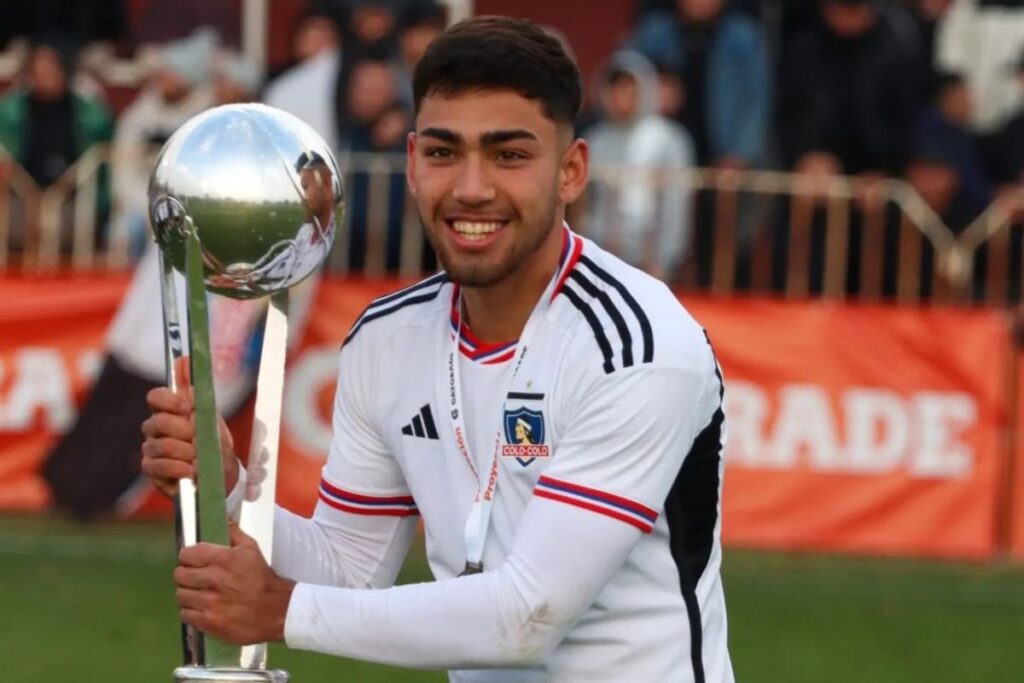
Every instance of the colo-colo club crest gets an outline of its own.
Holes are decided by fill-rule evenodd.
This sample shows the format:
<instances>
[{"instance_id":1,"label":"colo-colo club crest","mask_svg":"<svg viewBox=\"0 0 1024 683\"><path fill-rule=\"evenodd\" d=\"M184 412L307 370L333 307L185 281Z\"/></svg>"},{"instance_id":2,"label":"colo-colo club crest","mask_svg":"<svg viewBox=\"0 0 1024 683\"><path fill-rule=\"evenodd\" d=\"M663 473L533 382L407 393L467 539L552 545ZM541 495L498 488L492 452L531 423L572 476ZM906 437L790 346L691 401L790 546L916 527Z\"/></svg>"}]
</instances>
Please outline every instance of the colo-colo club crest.
<instances>
[{"instance_id":1,"label":"colo-colo club crest","mask_svg":"<svg viewBox=\"0 0 1024 683\"><path fill-rule=\"evenodd\" d=\"M525 468L537 458L549 458L550 451L549 447L545 442L545 431L544 418L541 412L522 407L514 410L506 409L504 413L504 422L506 443L502 445L502 456L514 458Z\"/></svg>"}]
</instances>

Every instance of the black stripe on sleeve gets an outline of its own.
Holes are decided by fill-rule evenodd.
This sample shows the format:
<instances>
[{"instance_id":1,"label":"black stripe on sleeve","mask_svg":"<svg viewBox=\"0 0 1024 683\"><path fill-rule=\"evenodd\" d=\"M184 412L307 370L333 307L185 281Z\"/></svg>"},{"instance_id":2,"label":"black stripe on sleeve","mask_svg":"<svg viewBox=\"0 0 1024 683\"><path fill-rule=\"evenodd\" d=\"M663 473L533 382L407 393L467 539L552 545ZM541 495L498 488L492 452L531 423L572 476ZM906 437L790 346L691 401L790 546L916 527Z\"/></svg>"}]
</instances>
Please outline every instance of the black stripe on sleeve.
<instances>
[{"instance_id":1,"label":"black stripe on sleeve","mask_svg":"<svg viewBox=\"0 0 1024 683\"><path fill-rule=\"evenodd\" d=\"M412 421L412 425L415 436L423 438L425 435L420 415L415 415Z\"/></svg>"},{"instance_id":2,"label":"black stripe on sleeve","mask_svg":"<svg viewBox=\"0 0 1024 683\"><path fill-rule=\"evenodd\" d=\"M580 261L588 267L598 277L616 289L616 290L636 316L640 325L644 348L642 359L643 363L653 362L654 346L652 327L649 320L639 304L622 283L596 264L586 254L581 254Z\"/></svg>"},{"instance_id":3,"label":"black stripe on sleeve","mask_svg":"<svg viewBox=\"0 0 1024 683\"><path fill-rule=\"evenodd\" d=\"M387 304L409 294L429 287L435 284L446 282L448 280L447 273L441 272L412 285L391 294L379 298L370 303L370 308Z\"/></svg>"},{"instance_id":4,"label":"black stripe on sleeve","mask_svg":"<svg viewBox=\"0 0 1024 683\"><path fill-rule=\"evenodd\" d=\"M342 347L348 344L365 324L374 320L388 315L407 306L430 301L436 298L442 289L440 287L433 291L404 299L389 307L374 310L371 312L366 312L356 323L343 342Z\"/></svg>"},{"instance_id":5,"label":"black stripe on sleeve","mask_svg":"<svg viewBox=\"0 0 1024 683\"><path fill-rule=\"evenodd\" d=\"M426 430L427 436L430 439L437 439L439 438L432 415L429 403L422 407L420 412L422 416L424 426Z\"/></svg>"},{"instance_id":6,"label":"black stripe on sleeve","mask_svg":"<svg viewBox=\"0 0 1024 683\"><path fill-rule=\"evenodd\" d=\"M611 346L597 317L587 303L583 301L581 297L569 287L564 286L562 291L573 305L581 312L593 331L598 345L604 358L603 366L605 374L609 374L615 370L612 362L613 356Z\"/></svg>"},{"instance_id":7,"label":"black stripe on sleeve","mask_svg":"<svg viewBox=\"0 0 1024 683\"><path fill-rule=\"evenodd\" d=\"M622 343L622 352L623 368L633 366L632 337L623 317L606 292L598 288L577 270L573 270L569 277L581 287L590 296L599 300L615 326Z\"/></svg>"}]
</instances>

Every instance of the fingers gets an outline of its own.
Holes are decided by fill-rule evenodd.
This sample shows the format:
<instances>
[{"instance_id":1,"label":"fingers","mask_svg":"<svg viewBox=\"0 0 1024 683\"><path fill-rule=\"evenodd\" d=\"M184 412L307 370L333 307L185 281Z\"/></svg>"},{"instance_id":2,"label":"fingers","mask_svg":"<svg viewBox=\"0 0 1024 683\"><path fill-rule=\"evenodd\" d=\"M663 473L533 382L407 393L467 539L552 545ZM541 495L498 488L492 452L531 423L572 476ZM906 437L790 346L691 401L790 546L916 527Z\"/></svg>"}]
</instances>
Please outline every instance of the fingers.
<instances>
[{"instance_id":1,"label":"fingers","mask_svg":"<svg viewBox=\"0 0 1024 683\"><path fill-rule=\"evenodd\" d=\"M150 416L142 424L142 433L147 439L154 438L172 438L190 442L195 435L194 419L189 415L183 415L166 412L160 412Z\"/></svg>"},{"instance_id":2,"label":"fingers","mask_svg":"<svg viewBox=\"0 0 1024 683\"><path fill-rule=\"evenodd\" d=\"M200 589L179 588L174 592L179 605L184 609L191 609L199 611L209 608L211 601L211 593Z\"/></svg>"},{"instance_id":3,"label":"fingers","mask_svg":"<svg viewBox=\"0 0 1024 683\"><path fill-rule=\"evenodd\" d=\"M196 544L182 548L179 554L179 565L183 567L201 568L213 565L224 565L231 551L230 547L201 542Z\"/></svg>"},{"instance_id":4,"label":"fingers","mask_svg":"<svg viewBox=\"0 0 1024 683\"><path fill-rule=\"evenodd\" d=\"M173 572L173 579L177 588L196 591L215 590L223 586L226 582L226 573L221 567L212 565L197 567L178 565Z\"/></svg>"},{"instance_id":5,"label":"fingers","mask_svg":"<svg viewBox=\"0 0 1024 683\"><path fill-rule=\"evenodd\" d=\"M149 437L143 443L141 449L142 455L141 470L164 495L173 496L178 492L178 481L183 478L196 477L195 460L195 450L191 443L170 438Z\"/></svg>"},{"instance_id":6,"label":"fingers","mask_svg":"<svg viewBox=\"0 0 1024 683\"><path fill-rule=\"evenodd\" d=\"M193 467L196 459L195 447L189 442L173 438L166 438L152 437L146 439L142 445L143 462L173 461L175 463L184 463Z\"/></svg>"},{"instance_id":7,"label":"fingers","mask_svg":"<svg viewBox=\"0 0 1024 683\"><path fill-rule=\"evenodd\" d=\"M212 623L210 617L218 602L216 593L210 591L178 587L175 592L175 596L180 608L181 621L205 632L211 632Z\"/></svg>"},{"instance_id":8,"label":"fingers","mask_svg":"<svg viewBox=\"0 0 1024 683\"><path fill-rule=\"evenodd\" d=\"M173 494L177 489L176 484L181 478L195 478L195 468L194 463L168 459L147 459L143 460L141 468L143 473L149 478L163 491Z\"/></svg>"},{"instance_id":9,"label":"fingers","mask_svg":"<svg viewBox=\"0 0 1024 683\"><path fill-rule=\"evenodd\" d=\"M181 608L180 613L180 618L182 622L191 626L206 634L213 636L226 643L238 646L259 642L257 639L240 637L234 632L238 626L229 619L222 617L217 610L207 610L196 608Z\"/></svg>"},{"instance_id":10,"label":"fingers","mask_svg":"<svg viewBox=\"0 0 1024 683\"><path fill-rule=\"evenodd\" d=\"M180 618L182 622L205 632L210 631L202 617L202 611L198 609L188 608L180 608Z\"/></svg>"},{"instance_id":11,"label":"fingers","mask_svg":"<svg viewBox=\"0 0 1024 683\"><path fill-rule=\"evenodd\" d=\"M182 394L174 392L165 387L158 387L148 392L146 397L147 403L152 413L159 413L163 412L181 415L187 415L191 413L193 409L193 405L190 398Z\"/></svg>"},{"instance_id":12,"label":"fingers","mask_svg":"<svg viewBox=\"0 0 1024 683\"><path fill-rule=\"evenodd\" d=\"M145 439L142 446L142 457L141 470L164 495L173 496L178 492L178 479L195 476L195 452L192 443L194 432L192 413L193 409L191 399L162 387L147 393L147 402L153 414L142 423L141 431Z\"/></svg>"}]
</instances>

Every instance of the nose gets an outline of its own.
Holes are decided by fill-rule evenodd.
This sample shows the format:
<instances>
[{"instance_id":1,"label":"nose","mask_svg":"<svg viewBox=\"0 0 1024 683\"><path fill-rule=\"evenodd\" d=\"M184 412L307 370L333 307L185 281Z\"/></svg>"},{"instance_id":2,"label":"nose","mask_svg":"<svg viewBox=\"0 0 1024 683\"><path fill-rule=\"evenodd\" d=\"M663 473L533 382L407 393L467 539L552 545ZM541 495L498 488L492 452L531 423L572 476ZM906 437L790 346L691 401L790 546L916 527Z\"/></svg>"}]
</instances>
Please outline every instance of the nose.
<instances>
[{"instance_id":1,"label":"nose","mask_svg":"<svg viewBox=\"0 0 1024 683\"><path fill-rule=\"evenodd\" d=\"M495 189L485 169L480 157L476 155L468 155L462 167L453 192L453 198L457 201L469 205L476 205L485 204L493 200L496 195Z\"/></svg>"}]
</instances>

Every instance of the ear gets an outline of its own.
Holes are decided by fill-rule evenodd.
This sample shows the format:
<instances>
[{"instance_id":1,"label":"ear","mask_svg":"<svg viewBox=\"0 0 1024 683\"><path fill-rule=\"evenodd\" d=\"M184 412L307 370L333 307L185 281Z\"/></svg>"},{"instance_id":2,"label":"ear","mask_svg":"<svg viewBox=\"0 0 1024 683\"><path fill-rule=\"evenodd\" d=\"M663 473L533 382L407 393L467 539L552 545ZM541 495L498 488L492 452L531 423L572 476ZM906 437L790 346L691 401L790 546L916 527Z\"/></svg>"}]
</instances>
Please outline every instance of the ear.
<instances>
[{"instance_id":1,"label":"ear","mask_svg":"<svg viewBox=\"0 0 1024 683\"><path fill-rule=\"evenodd\" d=\"M583 193L588 182L589 174L589 147L584 139L575 139L570 144L563 155L559 175L559 198L563 204L570 204L576 201Z\"/></svg>"},{"instance_id":2,"label":"ear","mask_svg":"<svg viewBox=\"0 0 1024 683\"><path fill-rule=\"evenodd\" d=\"M406 176L407 185L411 196L416 197L415 173L416 153L416 147L417 141L415 132L409 132L407 136L407 153Z\"/></svg>"}]
</instances>

